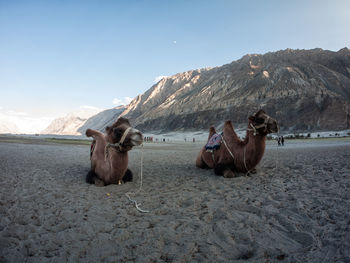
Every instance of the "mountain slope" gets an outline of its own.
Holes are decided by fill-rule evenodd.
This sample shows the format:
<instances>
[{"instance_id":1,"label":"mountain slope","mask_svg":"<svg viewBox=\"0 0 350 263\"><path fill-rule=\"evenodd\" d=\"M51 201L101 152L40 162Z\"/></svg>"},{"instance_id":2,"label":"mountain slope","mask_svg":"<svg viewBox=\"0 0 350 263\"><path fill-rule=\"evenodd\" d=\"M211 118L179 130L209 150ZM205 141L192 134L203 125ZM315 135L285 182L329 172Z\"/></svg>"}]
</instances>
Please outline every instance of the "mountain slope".
<instances>
[{"instance_id":1,"label":"mountain slope","mask_svg":"<svg viewBox=\"0 0 350 263\"><path fill-rule=\"evenodd\" d=\"M58 118L52 121L50 125L45 129L40 133L42 134L47 134L70 135L81 135L81 134L78 130L79 128L83 126L88 119L93 116L100 112L100 110L87 108L88 109L80 109L76 111L72 112L61 118Z\"/></svg>"},{"instance_id":2,"label":"mountain slope","mask_svg":"<svg viewBox=\"0 0 350 263\"><path fill-rule=\"evenodd\" d=\"M185 72L169 77L165 77L143 94L135 98L121 115L129 118L136 127L144 131L196 130L201 129L207 129L211 125L218 125L230 118L237 126L246 125L248 115L261 108L265 109L271 116L277 118L284 130L337 130L350 128L350 49L344 48L337 52L327 51L321 49L305 50L286 50L259 55L247 55L238 60L224 66Z\"/></svg>"},{"instance_id":3,"label":"mountain slope","mask_svg":"<svg viewBox=\"0 0 350 263\"><path fill-rule=\"evenodd\" d=\"M96 130L103 131L105 130L106 126L111 125L119 116L125 109L125 106L120 106L115 108L114 108L103 111L89 118L82 126L78 128L78 132L82 134L85 134L86 129L91 128Z\"/></svg>"},{"instance_id":4,"label":"mountain slope","mask_svg":"<svg viewBox=\"0 0 350 263\"><path fill-rule=\"evenodd\" d=\"M15 123L12 122L5 119L0 119L0 134L14 134L19 133L19 130Z\"/></svg>"}]
</instances>

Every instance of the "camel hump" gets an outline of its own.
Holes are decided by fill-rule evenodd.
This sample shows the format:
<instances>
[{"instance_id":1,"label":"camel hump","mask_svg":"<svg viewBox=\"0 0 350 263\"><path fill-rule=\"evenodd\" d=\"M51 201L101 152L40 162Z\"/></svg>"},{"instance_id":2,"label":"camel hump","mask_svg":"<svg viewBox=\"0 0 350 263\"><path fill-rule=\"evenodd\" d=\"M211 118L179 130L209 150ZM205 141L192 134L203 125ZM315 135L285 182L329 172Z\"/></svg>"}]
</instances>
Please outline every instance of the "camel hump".
<instances>
[{"instance_id":1,"label":"camel hump","mask_svg":"<svg viewBox=\"0 0 350 263\"><path fill-rule=\"evenodd\" d=\"M216 133L216 131L215 127L211 126L209 130L209 133Z\"/></svg>"},{"instance_id":2,"label":"camel hump","mask_svg":"<svg viewBox=\"0 0 350 263\"><path fill-rule=\"evenodd\" d=\"M100 132L92 129L87 129L86 132L86 136L88 137L92 137L100 135L102 135Z\"/></svg>"},{"instance_id":3,"label":"camel hump","mask_svg":"<svg viewBox=\"0 0 350 263\"><path fill-rule=\"evenodd\" d=\"M87 129L85 134L86 134L87 137L91 137L93 134L93 130L91 129Z\"/></svg>"},{"instance_id":4,"label":"camel hump","mask_svg":"<svg viewBox=\"0 0 350 263\"><path fill-rule=\"evenodd\" d=\"M216 131L214 127L212 125L209 130L209 132L208 141L209 141L211 137L215 134L216 134Z\"/></svg>"}]
</instances>

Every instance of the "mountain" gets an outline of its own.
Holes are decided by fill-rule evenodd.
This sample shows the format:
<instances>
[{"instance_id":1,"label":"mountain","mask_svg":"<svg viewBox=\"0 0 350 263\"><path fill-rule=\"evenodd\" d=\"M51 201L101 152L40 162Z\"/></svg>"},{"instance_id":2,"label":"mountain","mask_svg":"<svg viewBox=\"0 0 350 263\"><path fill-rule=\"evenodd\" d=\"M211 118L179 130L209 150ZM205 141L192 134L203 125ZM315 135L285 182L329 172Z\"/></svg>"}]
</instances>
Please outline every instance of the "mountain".
<instances>
[{"instance_id":1,"label":"mountain","mask_svg":"<svg viewBox=\"0 0 350 263\"><path fill-rule=\"evenodd\" d=\"M1 118L0 121L0 134L15 134L19 133L19 129L16 125L16 124L3 118Z\"/></svg>"},{"instance_id":2,"label":"mountain","mask_svg":"<svg viewBox=\"0 0 350 263\"><path fill-rule=\"evenodd\" d=\"M294 131L336 130L350 129L350 51L347 47L336 52L319 49L305 50L295 50L289 49L263 54L249 54L236 61L220 67L192 70L169 77L165 77L143 94L136 97L127 107L121 115L130 119L133 125L143 131L163 131L208 129L210 125L218 126L228 119L232 120L236 127L245 127L249 115L262 108L272 117L277 118L283 130Z\"/></svg>"},{"instance_id":3,"label":"mountain","mask_svg":"<svg viewBox=\"0 0 350 263\"><path fill-rule=\"evenodd\" d=\"M86 129L90 128L102 131L104 131L106 127L107 126L113 123L125 109L125 106L119 106L111 109L105 110L89 118L82 126L78 128L78 132L81 134L85 134Z\"/></svg>"},{"instance_id":4,"label":"mountain","mask_svg":"<svg viewBox=\"0 0 350 263\"><path fill-rule=\"evenodd\" d=\"M58 118L52 121L50 125L40 133L43 134L48 134L69 135L81 135L81 133L77 130L81 127L82 127L89 118L99 113L101 111L100 110L92 108L83 108L72 112L61 118Z\"/></svg>"}]
</instances>

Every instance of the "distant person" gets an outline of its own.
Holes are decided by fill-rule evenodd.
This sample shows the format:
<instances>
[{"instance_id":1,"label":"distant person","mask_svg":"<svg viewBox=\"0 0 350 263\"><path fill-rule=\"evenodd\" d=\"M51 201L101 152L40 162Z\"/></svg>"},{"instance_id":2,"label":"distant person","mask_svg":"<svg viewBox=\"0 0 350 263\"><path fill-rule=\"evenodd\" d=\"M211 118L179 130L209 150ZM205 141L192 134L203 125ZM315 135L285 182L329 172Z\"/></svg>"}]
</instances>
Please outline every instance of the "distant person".
<instances>
[{"instance_id":1,"label":"distant person","mask_svg":"<svg viewBox=\"0 0 350 263\"><path fill-rule=\"evenodd\" d=\"M283 147L284 145L284 138L285 137L281 136L281 143Z\"/></svg>"},{"instance_id":2,"label":"distant person","mask_svg":"<svg viewBox=\"0 0 350 263\"><path fill-rule=\"evenodd\" d=\"M281 137L279 137L277 138L278 146L282 145L281 144Z\"/></svg>"},{"instance_id":3,"label":"distant person","mask_svg":"<svg viewBox=\"0 0 350 263\"><path fill-rule=\"evenodd\" d=\"M195 142L195 138L193 138L193 144Z\"/></svg>"}]
</instances>

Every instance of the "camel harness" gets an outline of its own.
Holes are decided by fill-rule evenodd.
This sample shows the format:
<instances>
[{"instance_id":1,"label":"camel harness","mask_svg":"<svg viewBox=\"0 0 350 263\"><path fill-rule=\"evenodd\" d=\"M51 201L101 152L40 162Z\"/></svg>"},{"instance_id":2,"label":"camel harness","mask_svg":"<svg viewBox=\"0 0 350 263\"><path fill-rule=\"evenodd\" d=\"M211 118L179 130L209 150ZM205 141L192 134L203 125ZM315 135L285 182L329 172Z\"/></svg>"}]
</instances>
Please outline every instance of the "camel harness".
<instances>
[{"instance_id":1,"label":"camel harness","mask_svg":"<svg viewBox=\"0 0 350 263\"><path fill-rule=\"evenodd\" d=\"M128 127L124 132L119 142L113 144L109 143L106 144L105 149L105 160L107 160L109 153L109 148L113 148L120 152L122 151L124 141L129 132L132 128L130 127Z\"/></svg>"},{"instance_id":2,"label":"camel harness","mask_svg":"<svg viewBox=\"0 0 350 263\"><path fill-rule=\"evenodd\" d=\"M248 127L248 131L253 131L253 135L256 136L258 133L259 135L259 133L258 129L263 128L267 129L268 126L267 125L270 118L271 117L265 114L266 118L264 121L264 123L254 126L251 122L249 126L253 129L249 129Z\"/></svg>"}]
</instances>

